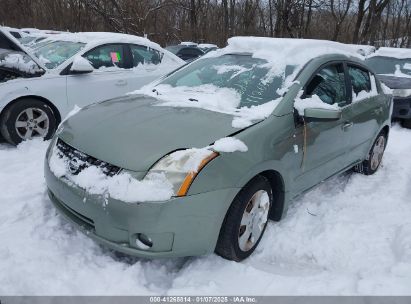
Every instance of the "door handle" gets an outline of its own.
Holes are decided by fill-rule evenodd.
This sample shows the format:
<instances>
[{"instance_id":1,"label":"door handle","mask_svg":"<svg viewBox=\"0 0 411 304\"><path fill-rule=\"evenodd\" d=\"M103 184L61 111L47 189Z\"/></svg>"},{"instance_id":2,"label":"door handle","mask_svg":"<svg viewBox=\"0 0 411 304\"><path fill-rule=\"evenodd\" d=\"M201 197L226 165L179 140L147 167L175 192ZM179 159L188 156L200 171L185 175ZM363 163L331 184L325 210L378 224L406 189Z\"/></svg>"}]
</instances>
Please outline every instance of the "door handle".
<instances>
[{"instance_id":1,"label":"door handle","mask_svg":"<svg viewBox=\"0 0 411 304\"><path fill-rule=\"evenodd\" d=\"M119 80L115 83L117 87L118 86L126 86L127 85L127 81L125 80Z\"/></svg>"},{"instance_id":2,"label":"door handle","mask_svg":"<svg viewBox=\"0 0 411 304\"><path fill-rule=\"evenodd\" d=\"M342 126L342 130L345 131L346 131L353 126L353 122L345 122Z\"/></svg>"}]
</instances>

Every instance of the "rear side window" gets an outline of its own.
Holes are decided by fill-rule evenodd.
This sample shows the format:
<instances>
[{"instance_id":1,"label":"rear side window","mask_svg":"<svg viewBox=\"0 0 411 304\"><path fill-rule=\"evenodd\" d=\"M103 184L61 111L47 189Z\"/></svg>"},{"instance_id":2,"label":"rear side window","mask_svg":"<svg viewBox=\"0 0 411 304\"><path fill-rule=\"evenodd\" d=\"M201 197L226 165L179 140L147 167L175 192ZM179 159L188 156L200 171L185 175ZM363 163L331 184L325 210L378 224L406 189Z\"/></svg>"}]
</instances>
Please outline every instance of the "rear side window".
<instances>
[{"instance_id":1,"label":"rear side window","mask_svg":"<svg viewBox=\"0 0 411 304\"><path fill-rule=\"evenodd\" d=\"M318 71L307 86L306 91L306 96L310 97L316 94L323 102L331 105L336 103L341 106L347 102L346 93L346 89L344 73L344 69L342 64L333 64L335 65L330 65Z\"/></svg>"},{"instance_id":2,"label":"rear side window","mask_svg":"<svg viewBox=\"0 0 411 304\"><path fill-rule=\"evenodd\" d=\"M357 96L360 92L364 91L369 92L371 91L371 81L369 72L363 69L353 66L348 66L348 71L352 86L353 91Z\"/></svg>"},{"instance_id":3,"label":"rear side window","mask_svg":"<svg viewBox=\"0 0 411 304\"><path fill-rule=\"evenodd\" d=\"M184 60L194 59L203 55L203 52L195 48L184 48L179 51L178 56Z\"/></svg>"},{"instance_id":4,"label":"rear side window","mask_svg":"<svg viewBox=\"0 0 411 304\"><path fill-rule=\"evenodd\" d=\"M132 55L133 59L133 67L136 67L141 64L152 64L156 65L161 63L162 54L158 51L147 47L136 45L130 45Z\"/></svg>"},{"instance_id":5,"label":"rear side window","mask_svg":"<svg viewBox=\"0 0 411 304\"><path fill-rule=\"evenodd\" d=\"M109 45L106 45L98 47L90 51L83 56L90 61L92 65L95 69L99 69L103 67L115 67L124 68L125 64L124 49L122 44L113 44Z\"/></svg>"}]
</instances>

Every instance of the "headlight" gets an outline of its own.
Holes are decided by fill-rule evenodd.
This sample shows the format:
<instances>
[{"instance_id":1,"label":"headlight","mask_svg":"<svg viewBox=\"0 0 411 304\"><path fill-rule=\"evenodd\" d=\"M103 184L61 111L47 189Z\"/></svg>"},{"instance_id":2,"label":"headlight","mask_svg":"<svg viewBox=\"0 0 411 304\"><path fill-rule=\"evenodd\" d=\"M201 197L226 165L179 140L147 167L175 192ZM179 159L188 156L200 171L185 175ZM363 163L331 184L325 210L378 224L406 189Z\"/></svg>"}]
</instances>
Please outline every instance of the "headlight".
<instances>
[{"instance_id":1,"label":"headlight","mask_svg":"<svg viewBox=\"0 0 411 304\"><path fill-rule=\"evenodd\" d=\"M396 97L407 97L411 96L411 89L393 89L392 92L393 96Z\"/></svg>"},{"instance_id":2,"label":"headlight","mask_svg":"<svg viewBox=\"0 0 411 304\"><path fill-rule=\"evenodd\" d=\"M145 179L149 178L151 174L159 173L163 173L167 179L173 186L174 192L174 196L185 196L195 178L198 174L208 163L219 155L218 153L205 149L188 149L174 152L164 157L155 164L149 171L145 178Z\"/></svg>"}]
</instances>

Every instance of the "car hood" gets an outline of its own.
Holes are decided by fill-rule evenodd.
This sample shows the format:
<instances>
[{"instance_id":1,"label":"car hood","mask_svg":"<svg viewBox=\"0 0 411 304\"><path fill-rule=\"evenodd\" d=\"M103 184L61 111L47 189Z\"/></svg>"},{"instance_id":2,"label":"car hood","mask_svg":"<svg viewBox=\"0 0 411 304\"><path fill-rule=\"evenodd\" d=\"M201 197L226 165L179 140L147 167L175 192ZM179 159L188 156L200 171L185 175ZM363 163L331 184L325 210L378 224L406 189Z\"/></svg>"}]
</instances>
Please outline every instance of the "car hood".
<instances>
[{"instance_id":1,"label":"car hood","mask_svg":"<svg viewBox=\"0 0 411 304\"><path fill-rule=\"evenodd\" d=\"M110 100L87 107L65 121L58 133L60 138L68 144L84 153L119 167L135 171L146 171L156 162L164 156L175 150L194 147L199 148L207 146L222 138L239 131L232 127L233 116L196 108L183 108L160 106L155 98L139 95L134 95Z\"/></svg>"},{"instance_id":2,"label":"car hood","mask_svg":"<svg viewBox=\"0 0 411 304\"><path fill-rule=\"evenodd\" d=\"M46 69L42 62L35 56L15 38L9 33L5 30L3 30L0 26L0 49L3 51L7 51L19 53L23 54L23 55L28 57L36 67L37 70L41 70L45 71Z\"/></svg>"},{"instance_id":3,"label":"car hood","mask_svg":"<svg viewBox=\"0 0 411 304\"><path fill-rule=\"evenodd\" d=\"M383 75L378 75L378 77L380 80L381 81L390 88L393 89L411 89L411 78L404 77L400 77Z\"/></svg>"}]
</instances>

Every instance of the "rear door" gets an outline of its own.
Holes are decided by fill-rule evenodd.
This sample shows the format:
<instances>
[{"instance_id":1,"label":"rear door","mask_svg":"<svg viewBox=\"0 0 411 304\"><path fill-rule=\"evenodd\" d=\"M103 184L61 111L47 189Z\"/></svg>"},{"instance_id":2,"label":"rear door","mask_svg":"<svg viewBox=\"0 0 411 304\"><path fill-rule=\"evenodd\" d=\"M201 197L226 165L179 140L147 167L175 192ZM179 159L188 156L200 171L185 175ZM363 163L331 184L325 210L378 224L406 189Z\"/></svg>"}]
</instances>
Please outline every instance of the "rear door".
<instances>
[{"instance_id":1,"label":"rear door","mask_svg":"<svg viewBox=\"0 0 411 304\"><path fill-rule=\"evenodd\" d=\"M352 102L348 109L349 120L352 124L350 131L350 151L346 154L351 163L357 162L364 159L367 154L371 144L382 121L384 121L384 108L385 98L378 90L376 83L375 76L366 68L354 63L347 63L347 73L349 76L352 98Z\"/></svg>"},{"instance_id":2,"label":"rear door","mask_svg":"<svg viewBox=\"0 0 411 304\"><path fill-rule=\"evenodd\" d=\"M132 72L130 60L128 53L128 48L127 44L105 44L97 47L85 53L83 57L90 61L95 70L91 73L85 74L71 74L67 76L67 95L70 107L76 105L82 107L89 104L109 99L123 95L130 91L130 86L129 82Z\"/></svg>"},{"instance_id":3,"label":"rear door","mask_svg":"<svg viewBox=\"0 0 411 304\"><path fill-rule=\"evenodd\" d=\"M331 121L323 120L301 122L298 126L296 132L297 140L302 148L303 158L300 167L299 175L295 178L295 184L298 192L306 190L345 168L347 165L345 155L349 141L349 134L348 130L350 126L347 122L349 114L348 112L349 101L347 79L345 72L343 62L333 62L322 67L315 73L305 87L303 98L309 98L316 94L324 103L331 104L338 104L342 111L342 116L340 119Z\"/></svg>"}]
</instances>

